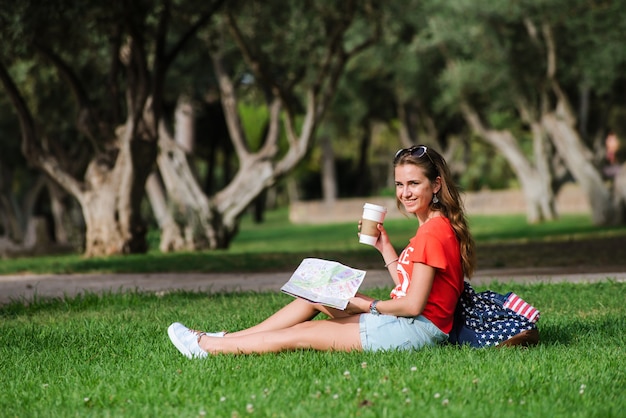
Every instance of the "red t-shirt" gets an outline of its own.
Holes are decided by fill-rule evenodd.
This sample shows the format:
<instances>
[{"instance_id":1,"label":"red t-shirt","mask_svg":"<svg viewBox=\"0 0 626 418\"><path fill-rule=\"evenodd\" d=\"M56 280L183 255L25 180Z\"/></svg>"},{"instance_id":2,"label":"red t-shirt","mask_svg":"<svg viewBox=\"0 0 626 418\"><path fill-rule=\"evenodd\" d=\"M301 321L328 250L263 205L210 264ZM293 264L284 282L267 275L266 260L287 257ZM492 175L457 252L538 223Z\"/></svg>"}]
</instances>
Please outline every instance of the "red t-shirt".
<instances>
[{"instance_id":1,"label":"red t-shirt","mask_svg":"<svg viewBox=\"0 0 626 418\"><path fill-rule=\"evenodd\" d=\"M406 292L411 281L414 263L423 263L436 269L431 291L422 314L442 331L448 333L452 330L453 318L458 299L463 290L464 282L459 243L448 219L442 216L433 218L419 227L417 232L400 255L397 269L399 284L390 292L393 299L406 296Z\"/></svg>"}]
</instances>

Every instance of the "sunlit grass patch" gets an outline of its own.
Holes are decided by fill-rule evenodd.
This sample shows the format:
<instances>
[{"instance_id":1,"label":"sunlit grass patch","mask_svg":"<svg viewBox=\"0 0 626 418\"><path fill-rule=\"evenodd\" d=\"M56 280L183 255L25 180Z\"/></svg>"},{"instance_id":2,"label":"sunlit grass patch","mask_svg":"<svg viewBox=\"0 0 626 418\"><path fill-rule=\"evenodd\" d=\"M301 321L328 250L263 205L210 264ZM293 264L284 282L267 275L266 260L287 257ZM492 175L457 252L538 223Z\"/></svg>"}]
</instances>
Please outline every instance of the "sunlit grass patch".
<instances>
[{"instance_id":1,"label":"sunlit grass patch","mask_svg":"<svg viewBox=\"0 0 626 418\"><path fill-rule=\"evenodd\" d=\"M623 365L626 322L623 301L626 284L607 281L595 284L493 284L490 288L497 291L515 291L542 311L540 346L529 349L474 349L445 346L415 352L361 353L322 353L305 350L278 354L241 356L222 355L192 362L180 355L167 338L166 327L175 320L206 330L237 329L253 325L292 299L280 293L208 294L181 292L159 295L137 293L90 295L64 300L40 300L28 307L16 303L0 307L0 384L0 404L3 416L200 416L223 417L256 415L285 417L323 415L342 416L413 416L417 411L426 416L551 416L562 417L619 416L626 406L622 391L626 384ZM382 298L389 289L376 289L371 294Z\"/></svg>"}]
</instances>

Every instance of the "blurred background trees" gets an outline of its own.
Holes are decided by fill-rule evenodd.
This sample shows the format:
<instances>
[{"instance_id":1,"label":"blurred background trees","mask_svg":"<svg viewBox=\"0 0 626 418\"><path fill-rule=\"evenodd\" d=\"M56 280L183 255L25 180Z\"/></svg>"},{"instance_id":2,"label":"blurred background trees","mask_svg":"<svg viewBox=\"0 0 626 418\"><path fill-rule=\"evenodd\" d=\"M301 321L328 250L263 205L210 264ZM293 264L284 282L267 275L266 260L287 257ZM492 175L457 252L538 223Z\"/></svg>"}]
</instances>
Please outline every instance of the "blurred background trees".
<instances>
[{"instance_id":1,"label":"blurred background trees","mask_svg":"<svg viewBox=\"0 0 626 418\"><path fill-rule=\"evenodd\" d=\"M526 198L528 223L557 218L555 198L564 183L575 181L587 196L595 224L626 222L623 160L619 151L607 157L606 138L613 132L622 151L625 147L626 1L547 0L498 4L484 0L375 2L370 0L278 2L274 1L190 1L174 0L92 1L81 4L67 0L24 1L0 7L0 254L72 248L91 256L145 252L148 229L160 231L160 251L226 248L238 230L240 217L248 210L261 222L264 209L294 201L388 194L393 182L389 159L397 149L421 142L443 151L464 190L520 188Z\"/></svg>"}]
</instances>

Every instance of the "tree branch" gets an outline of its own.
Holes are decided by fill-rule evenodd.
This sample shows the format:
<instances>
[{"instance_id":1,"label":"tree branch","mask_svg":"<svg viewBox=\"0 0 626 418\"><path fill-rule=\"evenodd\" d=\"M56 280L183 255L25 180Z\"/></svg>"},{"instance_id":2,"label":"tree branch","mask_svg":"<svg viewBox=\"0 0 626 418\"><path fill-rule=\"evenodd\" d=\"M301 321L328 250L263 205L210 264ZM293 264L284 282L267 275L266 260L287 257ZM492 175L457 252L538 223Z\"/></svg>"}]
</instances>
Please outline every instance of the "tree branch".
<instances>
[{"instance_id":1,"label":"tree branch","mask_svg":"<svg viewBox=\"0 0 626 418\"><path fill-rule=\"evenodd\" d=\"M379 39L381 34L380 19L375 17L374 33L369 37L348 51L345 50L343 44L345 34L351 25L354 18L355 10L355 2L350 0L347 4L348 12L344 13L345 18L341 19L339 24L333 25L334 31L330 38L326 57L316 80L313 86L312 90L316 98L316 118L320 119L327 106L334 94L340 78L343 73L346 63L352 58L375 43ZM321 98L317 98L321 93Z\"/></svg>"},{"instance_id":2,"label":"tree branch","mask_svg":"<svg viewBox=\"0 0 626 418\"><path fill-rule=\"evenodd\" d=\"M39 156L40 150L37 146L36 139L36 133L34 125L34 120L30 111L26 103L2 61L0 61L0 79L17 114L21 129L22 137L22 154L30 161L36 161Z\"/></svg>"},{"instance_id":3,"label":"tree branch","mask_svg":"<svg viewBox=\"0 0 626 418\"><path fill-rule=\"evenodd\" d=\"M92 146L96 152L101 152L96 133L100 124L87 93L75 72L65 62L61 57L46 46L38 42L34 42L34 47L52 63L58 71L61 77L69 86L78 106L77 129L88 138ZM106 133L112 135L112 131Z\"/></svg>"},{"instance_id":4,"label":"tree branch","mask_svg":"<svg viewBox=\"0 0 626 418\"><path fill-rule=\"evenodd\" d=\"M120 71L120 52L122 44L121 35L121 29L118 23L115 27L111 42L110 58L108 80L108 89L110 97L109 99L113 109L108 116L111 122L115 121L116 122L122 120L122 113L121 104L119 101L119 86L117 81Z\"/></svg>"},{"instance_id":5,"label":"tree branch","mask_svg":"<svg viewBox=\"0 0 626 418\"><path fill-rule=\"evenodd\" d=\"M33 117L17 87L2 61L0 61L0 79L8 95L11 102L16 110L21 129L22 137L22 152L28 162L41 169L49 175L63 187L79 199L82 195L81 186L79 182L65 171L54 157L44 154L37 143L37 135Z\"/></svg>"},{"instance_id":6,"label":"tree branch","mask_svg":"<svg viewBox=\"0 0 626 418\"><path fill-rule=\"evenodd\" d=\"M275 78L271 76L271 69L267 59L258 51L253 51L251 46L245 39L232 13L228 12L227 19L230 31L245 60L255 75L261 82L264 86L269 86L273 94L279 96L283 103L283 106L289 115L294 114L292 105L295 101L291 93L294 83L288 84L289 88L285 88L276 82ZM299 77L303 76L302 72Z\"/></svg>"},{"instance_id":7,"label":"tree branch","mask_svg":"<svg viewBox=\"0 0 626 418\"><path fill-rule=\"evenodd\" d=\"M547 65L546 74L549 80L553 81L556 77L556 48L550 25L545 22L542 25L542 33L544 37L546 45L546 63Z\"/></svg>"},{"instance_id":8,"label":"tree branch","mask_svg":"<svg viewBox=\"0 0 626 418\"><path fill-rule=\"evenodd\" d=\"M165 60L166 53L165 50L167 38L167 34L171 13L171 0L164 0L162 8L159 14L159 19L156 30L155 41L155 52L151 93L152 101L151 100L153 118L152 119L153 124L152 128L154 132L158 132L158 126L163 109L163 88L168 64Z\"/></svg>"},{"instance_id":9,"label":"tree branch","mask_svg":"<svg viewBox=\"0 0 626 418\"><path fill-rule=\"evenodd\" d=\"M273 156L278 149L278 141L280 133L281 100L275 97L274 99L269 107L270 111L269 128L265 139L265 143L260 153L267 156Z\"/></svg>"},{"instance_id":10,"label":"tree branch","mask_svg":"<svg viewBox=\"0 0 626 418\"><path fill-rule=\"evenodd\" d=\"M210 5L209 10L204 13L189 29L186 33L183 34L169 52L164 58L165 65L167 68L180 52L188 41L205 25L206 25L222 6L226 0L216 0Z\"/></svg>"},{"instance_id":11,"label":"tree branch","mask_svg":"<svg viewBox=\"0 0 626 418\"><path fill-rule=\"evenodd\" d=\"M149 72L142 32L137 28L134 22L136 16L130 8L128 4L124 1L125 7L123 21L130 38L125 47L127 54L126 60L124 62L127 69L128 78L127 97L129 113L132 117L132 125L134 130L136 130L143 115L144 108L149 95L150 72Z\"/></svg>"},{"instance_id":12,"label":"tree branch","mask_svg":"<svg viewBox=\"0 0 626 418\"><path fill-rule=\"evenodd\" d=\"M220 95L221 102L225 113L225 117L232 143L238 156L240 161L244 161L249 152L245 135L238 110L236 93L232 81L223 66L221 53L215 47L210 53L216 77L217 78L221 94Z\"/></svg>"}]
</instances>

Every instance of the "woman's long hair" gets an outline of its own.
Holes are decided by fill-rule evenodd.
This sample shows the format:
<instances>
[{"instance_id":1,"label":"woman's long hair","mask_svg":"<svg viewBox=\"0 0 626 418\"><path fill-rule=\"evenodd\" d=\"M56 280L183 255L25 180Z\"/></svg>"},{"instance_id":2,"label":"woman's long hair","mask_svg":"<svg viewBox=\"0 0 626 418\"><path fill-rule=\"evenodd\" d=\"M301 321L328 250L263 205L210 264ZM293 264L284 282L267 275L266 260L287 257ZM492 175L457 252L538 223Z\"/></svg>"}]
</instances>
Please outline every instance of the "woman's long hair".
<instances>
[{"instance_id":1,"label":"woman's long hair","mask_svg":"<svg viewBox=\"0 0 626 418\"><path fill-rule=\"evenodd\" d=\"M440 210L445 217L449 219L452 227L460 244L461 261L464 275L469 279L474 273L476 261L475 243L469 230L460 193L453 179L447 164L442 156L431 148L423 146L417 146L398 151L394 160L394 168L399 165L412 164L422 168L426 177L434 184L438 175L441 179L441 187L437 195L438 203L431 202L431 209ZM401 201L397 198L397 205L400 210L404 211Z\"/></svg>"}]
</instances>

